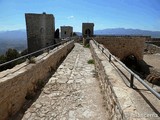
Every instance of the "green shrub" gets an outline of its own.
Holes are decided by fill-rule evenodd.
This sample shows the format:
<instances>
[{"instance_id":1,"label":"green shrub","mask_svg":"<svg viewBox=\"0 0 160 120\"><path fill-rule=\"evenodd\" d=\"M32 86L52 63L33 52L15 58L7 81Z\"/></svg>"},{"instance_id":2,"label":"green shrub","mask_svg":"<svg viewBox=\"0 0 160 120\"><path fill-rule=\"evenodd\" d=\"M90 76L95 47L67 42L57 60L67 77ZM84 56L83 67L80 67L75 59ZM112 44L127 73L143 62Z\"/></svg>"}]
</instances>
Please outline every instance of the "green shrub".
<instances>
[{"instance_id":1,"label":"green shrub","mask_svg":"<svg viewBox=\"0 0 160 120\"><path fill-rule=\"evenodd\" d=\"M88 60L88 64L94 64L94 60L93 59L89 59L91 60Z\"/></svg>"},{"instance_id":2,"label":"green shrub","mask_svg":"<svg viewBox=\"0 0 160 120\"><path fill-rule=\"evenodd\" d=\"M40 88L44 87L45 83L46 82L42 80L38 80L37 85L38 89L42 89Z\"/></svg>"},{"instance_id":3,"label":"green shrub","mask_svg":"<svg viewBox=\"0 0 160 120\"><path fill-rule=\"evenodd\" d=\"M36 57L32 57L29 59L29 63L31 63L35 64L36 63L35 58Z\"/></svg>"},{"instance_id":4,"label":"green shrub","mask_svg":"<svg viewBox=\"0 0 160 120\"><path fill-rule=\"evenodd\" d=\"M80 45L83 45L83 42L80 42Z\"/></svg>"},{"instance_id":5,"label":"green shrub","mask_svg":"<svg viewBox=\"0 0 160 120\"><path fill-rule=\"evenodd\" d=\"M87 44L83 47L88 48L90 48L90 46L91 45Z\"/></svg>"}]
</instances>

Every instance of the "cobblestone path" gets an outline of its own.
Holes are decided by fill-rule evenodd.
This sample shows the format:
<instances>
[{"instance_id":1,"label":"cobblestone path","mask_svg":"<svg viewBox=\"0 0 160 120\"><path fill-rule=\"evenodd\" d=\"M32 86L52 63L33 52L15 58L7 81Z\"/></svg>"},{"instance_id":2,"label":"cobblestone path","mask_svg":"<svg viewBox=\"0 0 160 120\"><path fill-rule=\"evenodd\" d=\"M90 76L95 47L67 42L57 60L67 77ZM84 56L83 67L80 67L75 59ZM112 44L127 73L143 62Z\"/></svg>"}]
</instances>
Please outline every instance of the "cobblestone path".
<instances>
[{"instance_id":1,"label":"cobblestone path","mask_svg":"<svg viewBox=\"0 0 160 120\"><path fill-rule=\"evenodd\" d=\"M82 45L75 43L75 47L74 48L50 79L43 89L42 92L38 98L25 113L22 119L25 120L107 120L107 115L103 106L103 99L100 90L97 78L94 76L95 72L94 73L95 69L93 64L89 64L86 62L90 59L92 59L90 51L88 48L84 48Z\"/></svg>"}]
</instances>

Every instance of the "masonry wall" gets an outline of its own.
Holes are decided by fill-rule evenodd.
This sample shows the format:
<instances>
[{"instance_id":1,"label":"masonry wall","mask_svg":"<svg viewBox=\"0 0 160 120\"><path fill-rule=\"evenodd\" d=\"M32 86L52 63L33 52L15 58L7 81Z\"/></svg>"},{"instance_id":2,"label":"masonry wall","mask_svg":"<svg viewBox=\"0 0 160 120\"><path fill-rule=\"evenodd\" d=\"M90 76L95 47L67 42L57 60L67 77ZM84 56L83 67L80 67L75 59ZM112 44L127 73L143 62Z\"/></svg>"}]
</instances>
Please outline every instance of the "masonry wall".
<instances>
[{"instance_id":1,"label":"masonry wall","mask_svg":"<svg viewBox=\"0 0 160 120\"><path fill-rule=\"evenodd\" d=\"M126 57L132 54L133 55L139 60L142 60L143 59L144 45L146 38L147 37L138 37L134 36L136 37L128 36L108 36L103 37L95 37L94 39L99 43L104 45L110 52L121 60Z\"/></svg>"},{"instance_id":2,"label":"masonry wall","mask_svg":"<svg viewBox=\"0 0 160 120\"><path fill-rule=\"evenodd\" d=\"M160 53L160 47L156 45L148 43L146 43L145 46L145 51L148 53L155 54L156 53Z\"/></svg>"},{"instance_id":3,"label":"masonry wall","mask_svg":"<svg viewBox=\"0 0 160 120\"><path fill-rule=\"evenodd\" d=\"M72 37L73 31L73 27L69 26L61 26L61 38L63 38Z\"/></svg>"},{"instance_id":4,"label":"masonry wall","mask_svg":"<svg viewBox=\"0 0 160 120\"><path fill-rule=\"evenodd\" d=\"M94 23L82 23L82 35L83 37L92 37L94 35ZM87 33L87 31L90 32L88 33L90 35L88 36L86 33ZM90 34L89 33L90 33Z\"/></svg>"},{"instance_id":5,"label":"masonry wall","mask_svg":"<svg viewBox=\"0 0 160 120\"><path fill-rule=\"evenodd\" d=\"M116 95L112 85L108 78L107 77L108 75L106 73L105 63L106 59L101 58L100 55L101 54L103 54L98 50L97 50L95 45L92 40L90 43L92 56L94 58L95 62L95 66L96 70L98 73L98 77L101 90L103 94L103 98L105 102L104 104L108 113L109 117L109 120L125 120L125 117L122 110Z\"/></svg>"},{"instance_id":6,"label":"masonry wall","mask_svg":"<svg viewBox=\"0 0 160 120\"><path fill-rule=\"evenodd\" d=\"M28 46L28 53L33 52L47 46L54 44L54 37L55 27L55 23L54 16L51 14L37 14L27 13L26 15L25 13L26 25L27 34Z\"/></svg>"},{"instance_id":7,"label":"masonry wall","mask_svg":"<svg viewBox=\"0 0 160 120\"><path fill-rule=\"evenodd\" d=\"M8 117L12 116L23 106L27 96L29 97L29 95L34 94L35 89L37 88L39 84L40 84L44 81L50 76L53 71L55 71L58 66L57 66L66 56L71 50L73 48L74 44L73 40L69 42L64 45L62 45L57 47L49 53L45 53L35 58L36 62L35 64L30 64L27 62L18 65L12 69L4 71L0 73L0 120L4 120L8 119Z\"/></svg>"},{"instance_id":8,"label":"masonry wall","mask_svg":"<svg viewBox=\"0 0 160 120\"><path fill-rule=\"evenodd\" d=\"M104 55L101 50L100 51L92 40L90 42L90 46L92 55L95 62L95 66L98 77L99 84L104 101L104 103L103 104L107 111L109 116L108 120L135 120L133 119L139 120L143 120L141 119L148 120L153 120L151 119L157 120L159 119L158 114L155 110L159 110L159 104L158 106L159 99L154 96L153 94L149 94L144 91L148 91L135 77L134 80L134 85L139 89L138 91L134 89L130 88L130 75L126 69L124 68L123 68L113 57L111 62L109 62L109 58ZM108 52L109 52L106 48L103 52L108 56L109 55ZM150 117L146 116L149 115L154 115ZM151 108L150 104L151 105L153 106ZM120 72L122 71L123 73Z\"/></svg>"}]
</instances>

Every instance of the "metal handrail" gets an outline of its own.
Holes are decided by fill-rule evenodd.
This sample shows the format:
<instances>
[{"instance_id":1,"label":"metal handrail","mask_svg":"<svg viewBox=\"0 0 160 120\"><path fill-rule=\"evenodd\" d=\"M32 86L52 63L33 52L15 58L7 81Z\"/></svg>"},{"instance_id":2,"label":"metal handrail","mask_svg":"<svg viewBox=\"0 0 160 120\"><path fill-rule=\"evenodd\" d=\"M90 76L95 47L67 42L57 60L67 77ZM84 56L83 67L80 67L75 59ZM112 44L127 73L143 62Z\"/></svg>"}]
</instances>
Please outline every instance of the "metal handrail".
<instances>
[{"instance_id":1,"label":"metal handrail","mask_svg":"<svg viewBox=\"0 0 160 120\"><path fill-rule=\"evenodd\" d=\"M8 64L19 60L27 57L31 57L30 56L43 51L45 50L49 50L49 49L58 45L64 44L70 41L68 40L64 41L62 41L59 43L52 45L51 45L47 47L45 47L36 51L23 56L17 58L6 62L1 64L0 63L0 67L1 67Z\"/></svg>"},{"instance_id":2,"label":"metal handrail","mask_svg":"<svg viewBox=\"0 0 160 120\"><path fill-rule=\"evenodd\" d=\"M160 94L157 92L152 88L145 82L143 81L145 80L143 80L136 74L127 67L125 66L127 65L125 65L118 59L108 51L106 51L106 48L105 48L98 43L98 42L93 39L93 40L95 44L102 52L103 54L105 50L109 55L108 57L105 53L105 55L109 58L109 62L113 61L110 59L113 58L124 68L128 71L131 75L130 87L133 88L133 86L134 84L133 85L134 79L135 78L144 86L153 94L160 100Z\"/></svg>"}]
</instances>

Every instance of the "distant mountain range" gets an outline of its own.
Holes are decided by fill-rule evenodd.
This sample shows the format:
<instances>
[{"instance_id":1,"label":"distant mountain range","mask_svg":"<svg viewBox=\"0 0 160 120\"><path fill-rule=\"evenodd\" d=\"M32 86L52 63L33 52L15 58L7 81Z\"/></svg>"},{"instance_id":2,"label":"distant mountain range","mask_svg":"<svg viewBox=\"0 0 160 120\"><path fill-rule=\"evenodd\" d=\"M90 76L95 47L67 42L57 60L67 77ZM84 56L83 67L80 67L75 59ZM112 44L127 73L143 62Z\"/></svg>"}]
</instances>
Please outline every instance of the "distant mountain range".
<instances>
[{"instance_id":1,"label":"distant mountain range","mask_svg":"<svg viewBox=\"0 0 160 120\"><path fill-rule=\"evenodd\" d=\"M26 31L24 30L14 30L12 31L1 31L0 34L0 54L4 54L9 48L13 48L19 51L21 51L27 48L27 40Z\"/></svg>"},{"instance_id":2,"label":"distant mountain range","mask_svg":"<svg viewBox=\"0 0 160 120\"><path fill-rule=\"evenodd\" d=\"M75 33L79 36L82 36L82 33L81 32L77 32Z\"/></svg>"},{"instance_id":3,"label":"distant mountain range","mask_svg":"<svg viewBox=\"0 0 160 120\"><path fill-rule=\"evenodd\" d=\"M109 28L111 29L96 30L94 32L95 35L138 35L147 36L151 36L153 38L160 38L160 31L151 31L147 30L133 29L118 28L112 28L114 29Z\"/></svg>"},{"instance_id":4,"label":"distant mountain range","mask_svg":"<svg viewBox=\"0 0 160 120\"><path fill-rule=\"evenodd\" d=\"M6 31L0 31L0 54L1 54L5 53L8 48L14 48L18 50L19 51L21 51L27 48L27 39L26 30L24 29L20 30ZM96 35L141 35L150 36L154 38L160 38L160 31L152 31L136 29L132 29L118 28L114 28L112 29L107 29L99 30L95 30L94 33ZM76 31L77 35L82 36L82 33L81 32L77 32Z\"/></svg>"}]
</instances>

